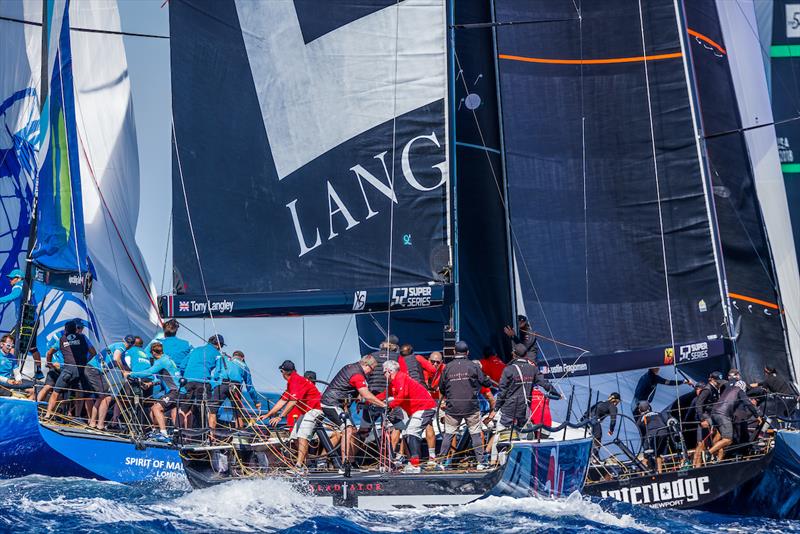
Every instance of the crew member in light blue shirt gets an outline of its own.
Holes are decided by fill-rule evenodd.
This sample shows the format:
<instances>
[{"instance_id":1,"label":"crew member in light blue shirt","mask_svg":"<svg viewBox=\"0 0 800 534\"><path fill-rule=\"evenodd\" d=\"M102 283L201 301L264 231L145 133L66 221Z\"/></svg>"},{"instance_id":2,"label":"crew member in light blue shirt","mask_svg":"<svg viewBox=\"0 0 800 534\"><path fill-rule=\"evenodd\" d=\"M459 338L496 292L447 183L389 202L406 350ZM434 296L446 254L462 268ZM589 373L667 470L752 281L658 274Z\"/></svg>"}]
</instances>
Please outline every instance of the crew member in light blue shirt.
<instances>
[{"instance_id":1,"label":"crew member in light blue shirt","mask_svg":"<svg viewBox=\"0 0 800 534\"><path fill-rule=\"evenodd\" d=\"M217 334L210 337L206 345L193 349L185 360L183 367L179 369L186 382L185 387L185 392L181 394L180 405L181 403L180 414L183 426L187 428L191 425L195 408L202 407L202 402L211 400L211 392L210 385L212 372L218 365L218 359L223 358L220 350L224 345L224 339L222 335Z\"/></svg>"},{"instance_id":2,"label":"crew member in light blue shirt","mask_svg":"<svg viewBox=\"0 0 800 534\"><path fill-rule=\"evenodd\" d=\"M16 360L12 351L14 343L14 339L11 335L7 334L0 337L0 396L10 396L12 390L23 390L28 394L29 398L33 398L33 383L28 380L21 380L15 377L16 365Z\"/></svg>"},{"instance_id":3,"label":"crew member in light blue shirt","mask_svg":"<svg viewBox=\"0 0 800 534\"><path fill-rule=\"evenodd\" d=\"M149 367L125 374L133 378L149 378L157 375L165 388L165 395L153 404L151 411L152 415L159 427L159 433L153 434L149 438L164 442L169 442L165 413L171 411L171 418L175 421L177 401L181 392L179 384L181 378L179 370L168 354L164 354L162 344L158 341L151 343L150 350L155 360Z\"/></svg>"},{"instance_id":4,"label":"crew member in light blue shirt","mask_svg":"<svg viewBox=\"0 0 800 534\"><path fill-rule=\"evenodd\" d=\"M212 401L209 405L209 426L212 431L216 428L217 418L225 401L229 400L236 416L237 428L242 428L244 415L250 412L260 410L261 405L257 392L253 386L250 370L245 361L245 354L238 350L233 352L233 357L224 356L218 360L218 364L214 371L212 381L217 384L212 393Z\"/></svg>"},{"instance_id":5,"label":"crew member in light blue shirt","mask_svg":"<svg viewBox=\"0 0 800 534\"><path fill-rule=\"evenodd\" d=\"M14 303L21 300L23 294L24 284L24 273L19 269L14 269L7 274L11 287L10 292L0 298L0 305ZM35 371L34 379L38 381L44 378L41 368L41 357L36 345L37 329L34 329L30 343L30 346L23 348L29 351L34 357ZM17 303L17 314L19 309L20 303Z\"/></svg>"},{"instance_id":6,"label":"crew member in light blue shirt","mask_svg":"<svg viewBox=\"0 0 800 534\"><path fill-rule=\"evenodd\" d=\"M105 430L105 421L111 401L109 382L117 383L117 377L113 374L115 363L119 369L124 367L123 359L126 351L134 345L135 339L134 335L126 335L123 341L111 344L103 351L96 354L88 363L85 374L97 398L94 403L89 422L89 427Z\"/></svg>"},{"instance_id":7,"label":"crew member in light blue shirt","mask_svg":"<svg viewBox=\"0 0 800 534\"><path fill-rule=\"evenodd\" d=\"M176 319L171 319L163 323L163 338L154 338L148 345L148 350L153 343L157 341L161 343L163 347L163 353L169 355L173 362L180 368L183 366L186 359L194 347L187 340L177 337L177 333L180 325Z\"/></svg>"}]
</instances>

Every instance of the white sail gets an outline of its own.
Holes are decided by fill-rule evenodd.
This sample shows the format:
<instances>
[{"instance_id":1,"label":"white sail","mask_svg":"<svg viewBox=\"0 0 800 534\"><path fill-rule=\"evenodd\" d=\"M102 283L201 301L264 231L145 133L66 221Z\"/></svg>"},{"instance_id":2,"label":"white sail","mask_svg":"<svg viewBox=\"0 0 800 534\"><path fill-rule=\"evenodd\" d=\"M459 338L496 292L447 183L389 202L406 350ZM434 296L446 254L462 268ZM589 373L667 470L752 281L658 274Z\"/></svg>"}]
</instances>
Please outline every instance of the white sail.
<instances>
[{"instance_id":1,"label":"white sail","mask_svg":"<svg viewBox=\"0 0 800 534\"><path fill-rule=\"evenodd\" d=\"M800 375L800 279L790 217L778 152L769 94L759 38L757 22L753 2L749 0L738 0L734 2L718 0L717 5L720 22L726 45L743 128L760 127L749 130L744 133L749 155L754 172L755 184L768 237L770 242L785 319L789 349L792 355L791 360L795 381Z\"/></svg>"},{"instance_id":2,"label":"white sail","mask_svg":"<svg viewBox=\"0 0 800 534\"><path fill-rule=\"evenodd\" d=\"M120 21L115 0L84 0L70 4L70 19L77 116L86 238L89 254L97 275L88 304L98 342L104 345L132 332L148 338L155 330L157 316L154 301L155 290L135 240L135 233L139 209L139 163L132 103L122 36L110 34L75 30L75 28L120 31ZM2 122L13 132L23 132L37 123L41 70L41 38L42 2L35 0L5 3L0 4L0 15L14 20L0 22L0 103L16 92L29 88L35 94L7 113ZM42 319L44 327L40 333L40 347L43 338L53 334L68 318L88 316L80 296L51 289L43 300ZM10 328L16 320L16 313L6 313L3 317L2 328ZM19 253L19 265L23 267L26 243ZM5 148L11 141L2 137L0 148ZM4 178L0 187L11 187L11 181ZM0 237L0 249L9 249ZM3 229L3 235L15 228ZM30 184L33 175L26 176Z\"/></svg>"}]
</instances>

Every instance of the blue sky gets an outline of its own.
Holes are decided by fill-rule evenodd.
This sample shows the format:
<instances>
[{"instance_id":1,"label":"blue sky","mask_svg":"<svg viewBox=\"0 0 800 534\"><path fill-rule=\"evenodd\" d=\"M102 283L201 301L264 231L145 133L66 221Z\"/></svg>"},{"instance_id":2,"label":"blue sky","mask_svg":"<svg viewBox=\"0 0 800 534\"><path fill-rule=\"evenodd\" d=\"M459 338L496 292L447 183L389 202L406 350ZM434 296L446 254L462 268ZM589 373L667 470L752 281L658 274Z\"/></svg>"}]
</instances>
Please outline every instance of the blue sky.
<instances>
[{"instance_id":1,"label":"blue sky","mask_svg":"<svg viewBox=\"0 0 800 534\"><path fill-rule=\"evenodd\" d=\"M137 241L147 263L153 281L160 292L165 279L168 287L171 279L171 253L168 249L168 230L171 206L171 158L170 135L171 97L169 62L169 44L167 40L125 36L125 45L128 62L139 148L141 191L141 204L137 234ZM292 359L301 370L315 370L320 379L326 379L342 365L356 359L359 355L354 318L344 317L325 317L253 319L217 319L216 328L226 339L228 352L238 349L244 351L257 383L261 389L280 390L285 385L276 368L285 359ZM160 7L163 0L118 0L122 29L127 32L169 35L168 7ZM189 320L186 326L206 338L215 332L211 320ZM185 331L181 334L195 344L200 343L198 338Z\"/></svg>"}]
</instances>

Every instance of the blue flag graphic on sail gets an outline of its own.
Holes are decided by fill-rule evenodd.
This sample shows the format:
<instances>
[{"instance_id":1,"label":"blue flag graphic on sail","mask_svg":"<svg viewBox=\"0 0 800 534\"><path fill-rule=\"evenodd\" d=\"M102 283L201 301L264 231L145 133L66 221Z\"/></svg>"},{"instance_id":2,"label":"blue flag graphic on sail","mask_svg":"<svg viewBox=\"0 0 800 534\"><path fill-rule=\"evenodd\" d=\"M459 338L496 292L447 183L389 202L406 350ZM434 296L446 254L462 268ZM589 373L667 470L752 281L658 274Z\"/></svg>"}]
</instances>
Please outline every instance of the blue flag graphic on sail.
<instances>
[{"instance_id":1,"label":"blue flag graphic on sail","mask_svg":"<svg viewBox=\"0 0 800 534\"><path fill-rule=\"evenodd\" d=\"M72 60L69 30L69 0L48 2L49 30L49 58L52 71L49 93L42 112L42 134L39 181L37 235L32 257L37 265L54 271L83 272L88 270L81 195L80 165L72 68Z\"/></svg>"}]
</instances>

